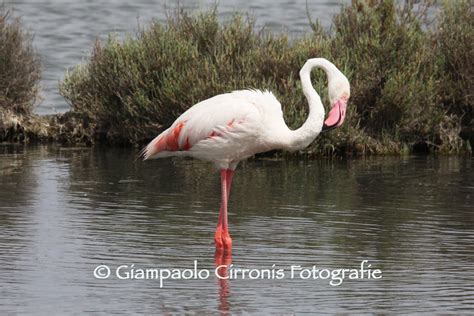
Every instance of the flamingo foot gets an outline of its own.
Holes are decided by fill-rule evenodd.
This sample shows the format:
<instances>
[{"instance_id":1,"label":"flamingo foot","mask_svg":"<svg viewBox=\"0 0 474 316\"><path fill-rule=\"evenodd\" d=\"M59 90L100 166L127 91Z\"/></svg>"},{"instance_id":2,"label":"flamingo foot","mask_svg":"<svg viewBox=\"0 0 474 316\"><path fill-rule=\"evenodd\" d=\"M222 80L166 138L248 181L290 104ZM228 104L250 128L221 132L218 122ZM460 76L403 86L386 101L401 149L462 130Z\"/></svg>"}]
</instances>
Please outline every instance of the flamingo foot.
<instances>
[{"instance_id":1,"label":"flamingo foot","mask_svg":"<svg viewBox=\"0 0 474 316\"><path fill-rule=\"evenodd\" d=\"M217 249L222 249L229 250L229 252L232 248L232 240L230 235L228 231L218 228L215 233L214 240L216 248Z\"/></svg>"}]
</instances>

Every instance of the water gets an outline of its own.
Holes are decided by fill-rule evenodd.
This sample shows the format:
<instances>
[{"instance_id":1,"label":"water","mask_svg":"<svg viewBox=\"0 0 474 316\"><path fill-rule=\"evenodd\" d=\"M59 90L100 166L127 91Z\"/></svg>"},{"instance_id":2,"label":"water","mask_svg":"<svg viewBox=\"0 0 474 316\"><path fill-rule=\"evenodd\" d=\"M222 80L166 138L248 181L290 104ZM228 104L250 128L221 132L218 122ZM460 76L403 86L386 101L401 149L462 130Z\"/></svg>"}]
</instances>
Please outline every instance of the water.
<instances>
[{"instance_id":1,"label":"water","mask_svg":"<svg viewBox=\"0 0 474 316\"><path fill-rule=\"evenodd\" d=\"M244 163L237 171L230 200L230 227L234 245L233 257L224 259L239 268L262 269L282 268L288 272L291 265L324 268L357 268L362 260L368 260L373 269L382 269L382 279L346 280L339 286L330 286L328 280L306 280L299 278L218 280L215 274L204 280L165 280L162 289L158 280L120 280L113 274L106 280L94 279L93 272L98 265L108 265L114 273L117 266L134 264L135 268L192 269L194 260L198 260L198 268L213 271L216 261L212 240L218 212L219 196L218 174L210 165L194 160L162 160L134 163L135 152L127 149L4 146L0 146L0 313L71 314L98 312L167 314L172 313L208 314L213 313L287 314L317 311L321 313L470 313L474 312L474 219L472 211L474 196L474 160L470 158L446 158L420 157L368 159L364 160L289 162L274 160L257 160Z\"/></svg>"},{"instance_id":2,"label":"water","mask_svg":"<svg viewBox=\"0 0 474 316\"><path fill-rule=\"evenodd\" d=\"M5 0L6 8L14 8L14 15L22 18L23 24L35 34L34 44L41 57L43 65L43 74L41 83L43 100L36 108L37 114L48 114L67 111L70 107L59 93L58 83L62 80L66 71L83 62L89 56L96 38L105 40L108 33L114 33L122 39L126 34L134 34L139 25L146 26L151 20L164 21L168 12L175 7L175 1L139 0L135 1L123 0L89 1L55 0ZM289 1L285 0L266 1L262 0L247 1L243 0L219 0L218 12L221 20L225 20L237 11L248 12L256 18L257 28L263 27L274 32L287 32L293 36L304 34L310 31L306 8L306 0ZM332 16L340 10L341 5L349 2L349 0L308 0L308 8L313 19L319 19L325 27L330 25ZM184 0L180 2L183 7L190 10L206 10L213 6L215 0Z\"/></svg>"}]
</instances>

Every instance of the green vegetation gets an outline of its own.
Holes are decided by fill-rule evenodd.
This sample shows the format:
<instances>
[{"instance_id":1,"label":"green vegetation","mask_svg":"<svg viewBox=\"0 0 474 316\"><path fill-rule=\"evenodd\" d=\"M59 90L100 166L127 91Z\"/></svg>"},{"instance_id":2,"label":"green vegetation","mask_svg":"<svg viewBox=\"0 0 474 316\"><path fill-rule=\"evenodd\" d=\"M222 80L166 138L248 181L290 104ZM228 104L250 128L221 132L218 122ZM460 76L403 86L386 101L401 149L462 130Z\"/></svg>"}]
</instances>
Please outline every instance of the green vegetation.
<instances>
[{"instance_id":1,"label":"green vegetation","mask_svg":"<svg viewBox=\"0 0 474 316\"><path fill-rule=\"evenodd\" d=\"M409 3L401 7L392 0L354 1L334 17L332 31L326 31L317 23L312 24L313 33L304 38L290 41L287 36L256 32L252 21L239 15L224 24L219 24L215 11L194 15L179 10L165 25L156 23L139 31L136 37L120 42L111 36L105 45L97 43L88 63L77 68L67 76L61 87L62 94L71 102L73 110L86 116L93 124L93 137L110 141L142 143L153 137L191 105L219 93L248 87L272 90L283 104L286 120L291 127L298 127L306 118L306 103L299 84L298 71L305 60L312 57L323 56L334 62L349 77L352 87L348 121L342 128L319 137L306 153L311 154L375 153L379 154L400 153L412 150L454 152L470 151L469 143L461 138L463 127L472 126L472 102L470 96L472 89L473 28L472 9L467 1L445 4L436 20L437 24L428 28L423 21L428 2L415 8ZM317 91L324 91L326 85L321 72L315 78ZM466 135L473 135L465 127Z\"/></svg>"},{"instance_id":2,"label":"green vegetation","mask_svg":"<svg viewBox=\"0 0 474 316\"><path fill-rule=\"evenodd\" d=\"M440 95L442 103L450 116L452 124L457 124L451 130L451 134L445 134L449 138L454 139L456 133L465 139L469 139L472 148L474 141L474 104L473 100L474 86L474 23L472 2L466 1L447 1L440 15L437 31L433 36L433 44L435 47L435 51L440 80ZM450 130L449 122L444 128ZM450 139L446 139L447 143L452 141Z\"/></svg>"},{"instance_id":3,"label":"green vegetation","mask_svg":"<svg viewBox=\"0 0 474 316\"><path fill-rule=\"evenodd\" d=\"M398 8L392 0L375 1L355 1L334 18L334 34L323 33L317 24L312 27L322 39L323 55L327 55L348 73L352 87L352 121L341 130L319 141L328 145L339 144L343 150L352 149L365 152L386 153L433 150L451 153L471 150L471 146L460 138L461 118L467 124L472 123L472 101L469 95L472 90L472 66L474 33L472 9L467 1L446 2L436 20L438 24L430 27L423 22L430 2L423 2L416 10L410 2Z\"/></svg>"},{"instance_id":4,"label":"green vegetation","mask_svg":"<svg viewBox=\"0 0 474 316\"><path fill-rule=\"evenodd\" d=\"M0 12L0 96L0 107L3 109L9 109L17 113L25 114L30 113L33 105L38 95L38 85L41 71L39 59L32 47L32 39L29 33L22 30L18 19L10 20L8 11L4 12Z\"/></svg>"},{"instance_id":5,"label":"green vegetation","mask_svg":"<svg viewBox=\"0 0 474 316\"><path fill-rule=\"evenodd\" d=\"M349 77L352 92L345 124L340 128L322 135L302 154L313 155L356 154L398 154L410 152L431 152L452 153L471 152L474 139L473 101L474 21L470 1L449 1L435 8L438 12L432 23L426 23L426 11L431 5L428 0L414 5L411 0L401 7L393 0L355 0L334 17L331 29L326 30L313 21L311 33L304 37L290 40L287 35L256 31L252 19L238 14L226 22L218 22L216 10L193 15L178 9L164 24L154 23L121 42L111 34L106 43L97 42L88 61L69 72L61 84L61 93L72 106L71 112L49 120L52 139L73 142L92 142L144 144L169 125L186 109L196 103L217 94L244 88L267 89L273 91L282 104L287 123L294 129L306 120L306 101L301 90L298 73L307 58L324 57L334 62ZM326 80L323 71L313 73L314 86L322 95L326 95Z\"/></svg>"},{"instance_id":6,"label":"green vegetation","mask_svg":"<svg viewBox=\"0 0 474 316\"><path fill-rule=\"evenodd\" d=\"M39 59L32 47L32 39L31 35L23 30L18 19L11 19L8 11L5 11L0 5L0 141L6 140L21 141L27 138L39 136L44 134L44 121L32 115L32 108L36 99L38 98L38 86L41 72Z\"/></svg>"}]
</instances>

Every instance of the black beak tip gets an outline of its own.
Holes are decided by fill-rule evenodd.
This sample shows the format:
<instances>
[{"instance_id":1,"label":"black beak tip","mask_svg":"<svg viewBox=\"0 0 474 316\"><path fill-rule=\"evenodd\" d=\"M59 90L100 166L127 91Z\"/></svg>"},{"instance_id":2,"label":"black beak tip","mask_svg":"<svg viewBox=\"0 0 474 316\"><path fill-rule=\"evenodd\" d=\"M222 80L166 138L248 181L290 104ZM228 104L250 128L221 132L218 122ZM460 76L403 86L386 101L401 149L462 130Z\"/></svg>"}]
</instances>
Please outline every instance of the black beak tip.
<instances>
[{"instance_id":1,"label":"black beak tip","mask_svg":"<svg viewBox=\"0 0 474 316\"><path fill-rule=\"evenodd\" d=\"M327 125L324 122L321 132L327 132L335 128L336 126L336 124L335 124L331 126Z\"/></svg>"}]
</instances>

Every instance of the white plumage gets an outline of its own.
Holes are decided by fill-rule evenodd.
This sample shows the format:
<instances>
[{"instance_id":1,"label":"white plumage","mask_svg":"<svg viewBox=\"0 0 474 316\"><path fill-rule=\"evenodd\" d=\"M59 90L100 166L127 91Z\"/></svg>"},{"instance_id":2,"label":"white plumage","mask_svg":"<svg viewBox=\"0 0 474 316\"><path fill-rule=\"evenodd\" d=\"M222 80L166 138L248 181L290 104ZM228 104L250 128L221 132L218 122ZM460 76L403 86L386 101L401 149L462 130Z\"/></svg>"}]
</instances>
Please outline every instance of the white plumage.
<instances>
[{"instance_id":1,"label":"white plumage","mask_svg":"<svg viewBox=\"0 0 474 316\"><path fill-rule=\"evenodd\" d=\"M274 126L285 126L281 105L272 93L268 91L250 90L242 90L216 96L198 103L185 112L165 131L156 137L145 149L144 158L148 159L172 156L189 156L214 162L219 168L223 168L255 154L272 149L277 146L277 142L266 131L274 130ZM171 150L156 151L156 145L160 139L172 134L179 125L183 124L177 138L179 150L169 151ZM189 142L190 148L185 150L186 142Z\"/></svg>"}]
</instances>

